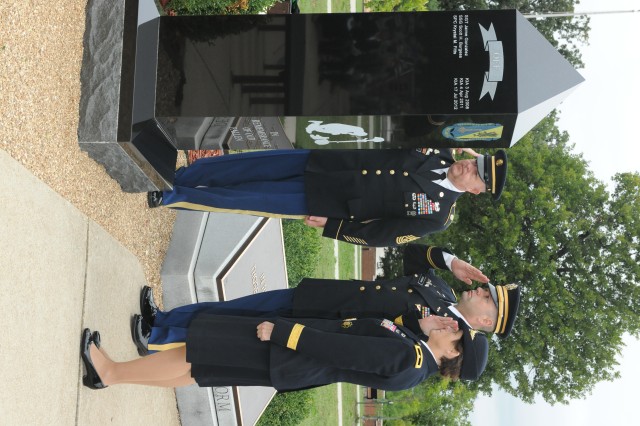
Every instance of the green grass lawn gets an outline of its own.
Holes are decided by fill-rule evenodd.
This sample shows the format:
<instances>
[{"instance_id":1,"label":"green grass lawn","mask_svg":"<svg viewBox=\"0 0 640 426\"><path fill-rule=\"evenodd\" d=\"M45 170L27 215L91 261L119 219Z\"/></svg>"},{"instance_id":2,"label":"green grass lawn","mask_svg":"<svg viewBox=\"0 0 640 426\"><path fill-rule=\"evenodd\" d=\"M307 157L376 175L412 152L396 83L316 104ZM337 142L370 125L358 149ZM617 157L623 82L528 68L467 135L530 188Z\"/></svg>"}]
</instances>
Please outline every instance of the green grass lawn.
<instances>
[{"instance_id":1,"label":"green grass lawn","mask_svg":"<svg viewBox=\"0 0 640 426\"><path fill-rule=\"evenodd\" d=\"M327 13L327 4L326 0L299 0L298 5L302 13Z\"/></svg>"},{"instance_id":2,"label":"green grass lawn","mask_svg":"<svg viewBox=\"0 0 640 426\"><path fill-rule=\"evenodd\" d=\"M337 412L337 385L333 384L313 390L313 404L310 415L300 423L301 426L338 425ZM334 240L327 238L321 238L321 248L318 258L318 263L315 278L335 278L335 270ZM339 272L340 279L351 279L355 277L354 256L354 245L341 242L338 242ZM343 425L354 425L356 417L356 386L351 384L342 384L343 403ZM318 229L318 235L321 235L322 231Z\"/></svg>"},{"instance_id":3,"label":"green grass lawn","mask_svg":"<svg viewBox=\"0 0 640 426\"><path fill-rule=\"evenodd\" d=\"M321 238L321 248L318 260L316 271L314 278L324 278L331 279L335 278L335 263L336 261L334 253L334 240L327 238ZM339 279L352 279L355 277L354 256L355 256L354 245L338 241L339 266ZM318 235L322 235L322 230L318 229Z\"/></svg>"},{"instance_id":4,"label":"green grass lawn","mask_svg":"<svg viewBox=\"0 0 640 426\"><path fill-rule=\"evenodd\" d=\"M302 13L327 13L327 0L299 0L298 4ZM350 0L331 0L332 13L345 12L350 12ZM363 0L356 0L356 12L363 12Z\"/></svg>"},{"instance_id":5,"label":"green grass lawn","mask_svg":"<svg viewBox=\"0 0 640 426\"><path fill-rule=\"evenodd\" d=\"M338 425L337 400L337 383L312 390L314 403L309 416L299 423L299 426ZM344 383L342 385L342 417L343 425L348 426L354 425L356 421L356 385Z\"/></svg>"}]
</instances>

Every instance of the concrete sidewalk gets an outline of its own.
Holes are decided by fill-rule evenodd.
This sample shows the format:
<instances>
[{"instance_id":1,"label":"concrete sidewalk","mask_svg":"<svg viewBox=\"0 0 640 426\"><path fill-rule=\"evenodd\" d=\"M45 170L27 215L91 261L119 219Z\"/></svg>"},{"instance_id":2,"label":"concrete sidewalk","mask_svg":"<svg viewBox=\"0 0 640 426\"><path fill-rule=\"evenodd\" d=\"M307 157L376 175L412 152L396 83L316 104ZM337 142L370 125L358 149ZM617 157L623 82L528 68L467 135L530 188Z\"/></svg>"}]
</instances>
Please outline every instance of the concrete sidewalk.
<instances>
[{"instance_id":1,"label":"concrete sidewalk","mask_svg":"<svg viewBox=\"0 0 640 426\"><path fill-rule=\"evenodd\" d=\"M137 258L101 228L29 172L5 152L0 149L0 236L2 243L0 262L0 349L2 360L0 366L0 423L7 425L134 425L139 424L180 425L173 390L125 385L95 391L82 387L82 367L79 355L80 330L87 327L101 332L103 346L116 361L138 357L129 332L129 317L138 310L138 294L145 281L143 270Z\"/></svg>"}]
</instances>

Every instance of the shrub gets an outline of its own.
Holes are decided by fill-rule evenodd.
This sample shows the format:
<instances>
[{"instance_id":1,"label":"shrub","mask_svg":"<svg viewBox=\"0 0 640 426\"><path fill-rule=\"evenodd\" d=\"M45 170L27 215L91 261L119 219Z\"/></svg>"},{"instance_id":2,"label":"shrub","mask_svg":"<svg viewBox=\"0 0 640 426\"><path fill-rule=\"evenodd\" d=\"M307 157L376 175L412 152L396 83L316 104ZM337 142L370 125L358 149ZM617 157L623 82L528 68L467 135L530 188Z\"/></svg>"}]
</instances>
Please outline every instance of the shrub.
<instances>
[{"instance_id":1,"label":"shrub","mask_svg":"<svg viewBox=\"0 0 640 426\"><path fill-rule=\"evenodd\" d=\"M166 9L172 10L178 15L205 15L228 14L255 14L265 11L279 0L171 0L165 6Z\"/></svg>"},{"instance_id":2,"label":"shrub","mask_svg":"<svg viewBox=\"0 0 640 426\"><path fill-rule=\"evenodd\" d=\"M308 416L311 410L312 398L312 390L299 391L283 393L279 393L274 397L255 426L270 426L274 425L285 426L293 426L299 424L304 418Z\"/></svg>"},{"instance_id":3,"label":"shrub","mask_svg":"<svg viewBox=\"0 0 640 426\"><path fill-rule=\"evenodd\" d=\"M285 250L289 287L295 287L303 277L312 277L317 267L318 257L321 247L320 238L322 238L315 229L306 225L300 220L283 220L283 229Z\"/></svg>"}]
</instances>

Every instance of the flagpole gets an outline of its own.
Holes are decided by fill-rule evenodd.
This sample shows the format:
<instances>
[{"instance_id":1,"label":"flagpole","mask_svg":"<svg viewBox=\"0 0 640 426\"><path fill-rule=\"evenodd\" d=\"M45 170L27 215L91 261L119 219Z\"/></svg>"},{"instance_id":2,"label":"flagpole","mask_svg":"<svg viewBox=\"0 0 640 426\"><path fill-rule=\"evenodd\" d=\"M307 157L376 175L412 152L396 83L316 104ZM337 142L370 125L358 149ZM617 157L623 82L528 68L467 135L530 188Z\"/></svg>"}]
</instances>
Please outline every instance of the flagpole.
<instances>
[{"instance_id":1,"label":"flagpole","mask_svg":"<svg viewBox=\"0 0 640 426\"><path fill-rule=\"evenodd\" d=\"M537 14L523 14L524 17L528 19L544 18L555 17L567 17L584 16L602 14L634 13L640 12L640 10L622 10L618 11L603 11L581 12L549 12Z\"/></svg>"}]
</instances>

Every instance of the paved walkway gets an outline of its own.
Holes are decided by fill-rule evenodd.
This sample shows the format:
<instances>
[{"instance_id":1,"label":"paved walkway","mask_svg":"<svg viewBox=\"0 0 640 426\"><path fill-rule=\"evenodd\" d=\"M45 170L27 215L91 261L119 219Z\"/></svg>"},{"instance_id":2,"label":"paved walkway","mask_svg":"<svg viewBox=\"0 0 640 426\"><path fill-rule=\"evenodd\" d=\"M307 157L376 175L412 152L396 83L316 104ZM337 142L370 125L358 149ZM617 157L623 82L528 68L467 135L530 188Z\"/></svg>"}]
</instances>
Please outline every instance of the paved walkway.
<instances>
[{"instance_id":1,"label":"paved walkway","mask_svg":"<svg viewBox=\"0 0 640 426\"><path fill-rule=\"evenodd\" d=\"M139 289L147 282L139 260L101 228L23 167L4 151L0 150L0 236L2 243L0 262L0 351L2 358L0 365L0 423L4 425L134 425L139 424L180 425L173 390L129 386L125 385L98 391L89 390L81 385L82 368L79 356L79 337L84 326L100 330L104 347L115 360L133 359L137 354L129 336L129 316L137 310Z\"/></svg>"}]
</instances>

